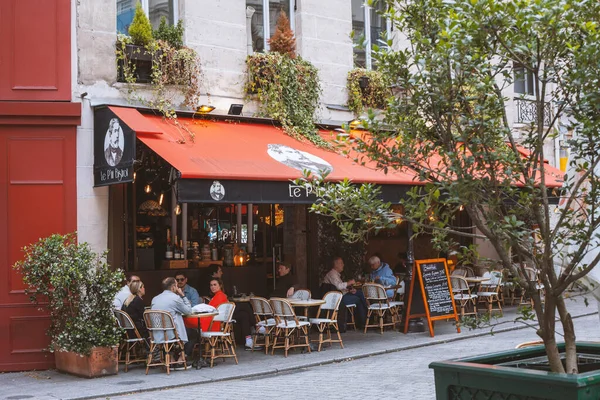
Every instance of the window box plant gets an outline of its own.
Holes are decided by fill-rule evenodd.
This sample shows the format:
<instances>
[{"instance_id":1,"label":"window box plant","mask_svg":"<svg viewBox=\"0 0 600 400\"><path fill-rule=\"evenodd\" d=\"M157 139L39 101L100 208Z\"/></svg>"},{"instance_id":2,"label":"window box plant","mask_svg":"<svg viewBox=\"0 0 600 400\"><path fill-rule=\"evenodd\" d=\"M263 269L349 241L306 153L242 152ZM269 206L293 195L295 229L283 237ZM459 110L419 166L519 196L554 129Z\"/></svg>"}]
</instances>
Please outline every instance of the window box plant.
<instances>
[{"instance_id":1,"label":"window box plant","mask_svg":"<svg viewBox=\"0 0 600 400\"><path fill-rule=\"evenodd\" d=\"M92 251L88 243L77 244L76 233L66 235L54 234L24 248L25 258L15 264L14 268L21 273L26 287L25 291L33 302L49 313L51 323L47 333L51 340L48 350L55 354L56 366L59 370L88 378L105 375L116 374L118 370L117 355L117 347L122 334L113 317L113 298L119 289L124 277L122 271L112 271L106 262L106 254L99 255Z\"/></svg>"},{"instance_id":2,"label":"window box plant","mask_svg":"<svg viewBox=\"0 0 600 400\"><path fill-rule=\"evenodd\" d=\"M348 73L347 81L348 101L348 108L357 115L369 108L384 109L386 105L388 96L390 96L391 92L383 74L380 71L368 70L361 68L355 68Z\"/></svg>"}]
</instances>

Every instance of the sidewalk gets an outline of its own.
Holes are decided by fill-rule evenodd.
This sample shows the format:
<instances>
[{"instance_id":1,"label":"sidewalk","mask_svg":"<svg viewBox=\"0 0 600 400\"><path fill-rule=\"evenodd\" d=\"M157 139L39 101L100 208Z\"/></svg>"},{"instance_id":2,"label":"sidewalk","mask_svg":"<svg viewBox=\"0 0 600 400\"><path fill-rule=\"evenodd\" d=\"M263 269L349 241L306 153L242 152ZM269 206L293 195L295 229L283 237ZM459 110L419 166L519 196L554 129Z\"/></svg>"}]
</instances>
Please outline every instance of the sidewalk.
<instances>
[{"instance_id":1,"label":"sidewalk","mask_svg":"<svg viewBox=\"0 0 600 400\"><path fill-rule=\"evenodd\" d=\"M335 346L319 353L303 354L292 351L286 360L280 351L273 356L258 352L248 352L238 347L239 366L231 360L224 362L219 361L212 369L205 368L200 370L174 371L169 376L159 368L151 369L147 376L144 367L132 367L127 373L121 372L118 375L90 380L71 376L52 371L29 372L0 374L0 386L3 390L0 399L86 399L102 397L110 397L120 394L141 392L235 379L272 374L388 353L455 341L469 341L463 345L471 347L478 337L489 335L490 328L472 331L464 330L459 335L451 322L437 322L435 328L435 337L431 338L428 332L405 335L394 331L387 331L382 335L374 331L364 334L351 331L343 335L345 349ZM513 323L516 313L516 307L508 307L505 311L505 316L497 321L496 332L518 329L527 329L521 324ZM586 308L582 297L569 300L568 307L574 318L597 313L595 303ZM531 329L530 340L538 339Z\"/></svg>"}]
</instances>

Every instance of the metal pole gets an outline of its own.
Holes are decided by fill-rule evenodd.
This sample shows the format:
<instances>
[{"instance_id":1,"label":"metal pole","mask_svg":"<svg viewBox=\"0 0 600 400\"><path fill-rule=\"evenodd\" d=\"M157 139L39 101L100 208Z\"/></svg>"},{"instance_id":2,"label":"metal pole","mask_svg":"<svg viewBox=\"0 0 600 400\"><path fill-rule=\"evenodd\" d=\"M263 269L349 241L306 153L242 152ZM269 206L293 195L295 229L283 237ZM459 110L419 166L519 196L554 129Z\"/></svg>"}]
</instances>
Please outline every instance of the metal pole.
<instances>
[{"instance_id":1,"label":"metal pole","mask_svg":"<svg viewBox=\"0 0 600 400\"><path fill-rule=\"evenodd\" d=\"M173 185L172 191L171 212L172 221L171 242L174 245L176 245L175 240L176 235L177 237L177 216L175 210L176 210L177 202L177 198L175 188Z\"/></svg>"},{"instance_id":2,"label":"metal pole","mask_svg":"<svg viewBox=\"0 0 600 400\"><path fill-rule=\"evenodd\" d=\"M249 203L247 206L247 253L250 254L253 252L253 204Z\"/></svg>"},{"instance_id":3,"label":"metal pole","mask_svg":"<svg viewBox=\"0 0 600 400\"><path fill-rule=\"evenodd\" d=\"M242 240L241 235L242 237L242 205L243 204L240 203L236 204L236 242L238 246L241 246Z\"/></svg>"},{"instance_id":4,"label":"metal pole","mask_svg":"<svg viewBox=\"0 0 600 400\"><path fill-rule=\"evenodd\" d=\"M187 259L187 235L188 213L188 203L183 203L182 206L182 234L181 236L183 244L182 244L184 256L184 259Z\"/></svg>"}]
</instances>

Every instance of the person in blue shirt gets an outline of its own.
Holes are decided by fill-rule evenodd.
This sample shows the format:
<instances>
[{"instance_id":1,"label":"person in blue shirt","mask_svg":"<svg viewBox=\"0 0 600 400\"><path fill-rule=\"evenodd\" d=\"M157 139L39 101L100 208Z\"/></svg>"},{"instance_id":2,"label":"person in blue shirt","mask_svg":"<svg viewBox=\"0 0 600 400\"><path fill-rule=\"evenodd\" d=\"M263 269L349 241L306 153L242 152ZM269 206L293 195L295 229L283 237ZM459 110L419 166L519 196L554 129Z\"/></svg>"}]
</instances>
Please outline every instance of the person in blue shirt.
<instances>
[{"instance_id":1,"label":"person in blue shirt","mask_svg":"<svg viewBox=\"0 0 600 400\"><path fill-rule=\"evenodd\" d=\"M368 261L371 269L370 278L373 281L384 286L391 286L396 284L396 278L393 272L387 263L381 262L380 258L376 256L372 256ZM393 298L395 290L391 289L386 291L388 298Z\"/></svg>"},{"instance_id":2,"label":"person in blue shirt","mask_svg":"<svg viewBox=\"0 0 600 400\"><path fill-rule=\"evenodd\" d=\"M178 287L183 291L184 295L190 302L192 307L196 305L200 304L200 297L197 290L187 284L188 280L186 276L183 272L178 272L175 277L176 282Z\"/></svg>"}]
</instances>

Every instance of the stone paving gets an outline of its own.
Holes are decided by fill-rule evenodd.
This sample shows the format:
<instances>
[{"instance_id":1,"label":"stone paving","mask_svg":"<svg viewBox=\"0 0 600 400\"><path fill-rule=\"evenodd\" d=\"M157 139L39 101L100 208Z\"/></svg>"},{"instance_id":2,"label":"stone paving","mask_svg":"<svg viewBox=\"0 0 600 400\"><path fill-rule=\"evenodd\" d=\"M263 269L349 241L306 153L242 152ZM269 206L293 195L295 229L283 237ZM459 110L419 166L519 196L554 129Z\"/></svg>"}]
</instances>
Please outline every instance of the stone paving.
<instances>
[{"instance_id":1,"label":"stone paving","mask_svg":"<svg viewBox=\"0 0 600 400\"><path fill-rule=\"evenodd\" d=\"M381 383L375 386L382 397L432 399L433 395L425 390L432 385L432 374L426 367L431 361L512 348L517 343L536 339L535 331L513 322L517 307L508 307L503 318L499 319L494 329L495 335L490 337L489 328L470 331L464 329L459 335L451 322L437 322L435 328L435 337L431 338L428 333L404 334L388 330L382 335L374 331L366 334L351 331L343 335L345 348L333 347L319 353L302 354L292 351L287 359L279 352L273 356L258 352L247 352L238 347L239 365L230 360L219 362L211 369L175 371L168 375L158 368L152 370L145 376L144 368L138 367L114 376L88 380L50 371L11 373L0 374L0 399L79 399L106 398L133 392L132 398L162 398L189 397L193 393L223 393L216 398L233 398L244 397L260 388L262 399L290 392L281 388L281 381L292 382L304 397L312 394L330 398L353 396L356 390L351 387L354 372L368 370ZM581 317L576 320L578 339L598 340L598 317L594 301L591 307L586 307L582 298L572 298L568 306L572 315ZM416 396L398 397L399 389ZM364 388L364 383L361 379L357 384ZM422 393L430 394L420 398Z\"/></svg>"}]
</instances>

